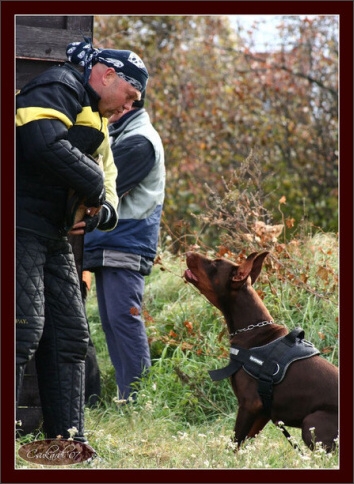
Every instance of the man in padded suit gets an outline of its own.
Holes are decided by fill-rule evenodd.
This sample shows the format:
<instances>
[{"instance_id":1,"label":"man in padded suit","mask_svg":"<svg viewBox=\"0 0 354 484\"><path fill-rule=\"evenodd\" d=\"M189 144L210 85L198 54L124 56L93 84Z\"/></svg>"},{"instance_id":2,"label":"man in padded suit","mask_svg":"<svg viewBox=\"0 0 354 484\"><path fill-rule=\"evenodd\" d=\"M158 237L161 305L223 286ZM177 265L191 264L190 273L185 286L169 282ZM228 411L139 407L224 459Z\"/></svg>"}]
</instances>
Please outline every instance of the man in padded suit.
<instances>
[{"instance_id":1,"label":"man in padded suit","mask_svg":"<svg viewBox=\"0 0 354 484\"><path fill-rule=\"evenodd\" d=\"M26 363L35 355L43 417L43 431L47 438L70 437L69 429L76 428L75 440L86 441L84 434L84 391L85 359L89 337L88 328L73 253L67 237L68 232L82 234L97 229L110 232L116 225L118 200L115 185L117 174L109 144L108 129L108 117L131 108L133 101L139 100L148 80L148 73L141 59L131 51L93 49L92 45L86 38L84 42L70 44L67 49L68 63L48 70L27 84L17 96L16 117L16 192L16 403L19 397ZM68 214L68 196L71 191L75 193L85 214L82 220L73 225L72 214ZM103 158L103 171L95 160L100 154Z\"/></svg>"}]
</instances>

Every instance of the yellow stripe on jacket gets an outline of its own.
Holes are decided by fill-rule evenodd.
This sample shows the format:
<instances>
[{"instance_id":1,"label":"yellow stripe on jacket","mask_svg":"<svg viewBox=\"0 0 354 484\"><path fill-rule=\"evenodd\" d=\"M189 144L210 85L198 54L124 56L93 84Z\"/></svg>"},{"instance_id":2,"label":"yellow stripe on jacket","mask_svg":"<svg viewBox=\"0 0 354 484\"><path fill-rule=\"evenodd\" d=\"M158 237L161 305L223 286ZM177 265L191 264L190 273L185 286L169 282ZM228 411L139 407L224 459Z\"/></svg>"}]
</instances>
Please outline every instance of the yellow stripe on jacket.
<instances>
[{"instance_id":1,"label":"yellow stripe on jacket","mask_svg":"<svg viewBox=\"0 0 354 484\"><path fill-rule=\"evenodd\" d=\"M16 114L16 127L22 126L31 122L43 119L57 119L63 122L67 128L71 127L73 124L69 117L57 110L51 108L35 107L28 107L24 108L18 108Z\"/></svg>"}]
</instances>

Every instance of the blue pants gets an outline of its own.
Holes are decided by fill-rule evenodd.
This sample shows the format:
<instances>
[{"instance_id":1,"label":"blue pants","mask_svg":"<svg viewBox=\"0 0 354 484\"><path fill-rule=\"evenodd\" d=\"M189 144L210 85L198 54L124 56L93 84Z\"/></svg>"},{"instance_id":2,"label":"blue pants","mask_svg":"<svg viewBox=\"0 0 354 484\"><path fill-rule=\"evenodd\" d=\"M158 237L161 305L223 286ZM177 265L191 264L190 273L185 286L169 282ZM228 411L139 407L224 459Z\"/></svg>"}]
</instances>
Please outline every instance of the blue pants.
<instances>
[{"instance_id":1,"label":"blue pants","mask_svg":"<svg viewBox=\"0 0 354 484\"><path fill-rule=\"evenodd\" d=\"M109 267L102 267L95 270L96 286L98 305L102 326L104 331L111 360L115 370L119 399L127 399L134 390L132 384L140 379L144 371L151 366L150 352L144 323L141 316L143 295L145 283L143 275L136 271Z\"/></svg>"}]
</instances>

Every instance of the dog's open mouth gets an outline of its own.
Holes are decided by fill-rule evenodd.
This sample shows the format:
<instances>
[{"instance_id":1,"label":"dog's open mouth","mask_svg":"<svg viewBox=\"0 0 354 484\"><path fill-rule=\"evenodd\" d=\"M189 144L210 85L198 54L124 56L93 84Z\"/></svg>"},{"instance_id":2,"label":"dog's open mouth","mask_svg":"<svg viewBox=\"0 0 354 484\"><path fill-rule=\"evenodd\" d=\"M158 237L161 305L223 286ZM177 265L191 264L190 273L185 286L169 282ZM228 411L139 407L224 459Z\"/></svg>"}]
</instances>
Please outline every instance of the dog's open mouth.
<instances>
[{"instance_id":1,"label":"dog's open mouth","mask_svg":"<svg viewBox=\"0 0 354 484\"><path fill-rule=\"evenodd\" d=\"M184 273L184 276L188 283L189 282L198 282L198 279L193 273L190 269L186 269Z\"/></svg>"}]
</instances>

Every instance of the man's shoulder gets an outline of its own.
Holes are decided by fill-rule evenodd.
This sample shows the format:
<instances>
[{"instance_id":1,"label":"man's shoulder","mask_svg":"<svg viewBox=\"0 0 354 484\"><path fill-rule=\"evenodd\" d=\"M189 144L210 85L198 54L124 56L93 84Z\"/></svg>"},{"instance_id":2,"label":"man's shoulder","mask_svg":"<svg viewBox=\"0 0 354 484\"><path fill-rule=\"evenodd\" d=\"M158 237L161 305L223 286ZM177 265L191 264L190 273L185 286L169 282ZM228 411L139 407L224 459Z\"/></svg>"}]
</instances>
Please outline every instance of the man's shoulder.
<instances>
[{"instance_id":1,"label":"man's shoulder","mask_svg":"<svg viewBox=\"0 0 354 484\"><path fill-rule=\"evenodd\" d=\"M118 139L112 138L112 144L111 144L114 154L116 149L118 149L119 153L123 153L126 149L128 151L133 148L136 155L140 151L146 154L146 150L151 147L154 148L151 142L147 136L142 134L131 132L126 137Z\"/></svg>"},{"instance_id":2,"label":"man's shoulder","mask_svg":"<svg viewBox=\"0 0 354 484\"><path fill-rule=\"evenodd\" d=\"M83 90L84 88L81 74L66 64L52 67L42 73L36 77L31 81L23 88L22 92L41 86L49 85L54 84L62 84L67 86L75 90Z\"/></svg>"}]
</instances>

